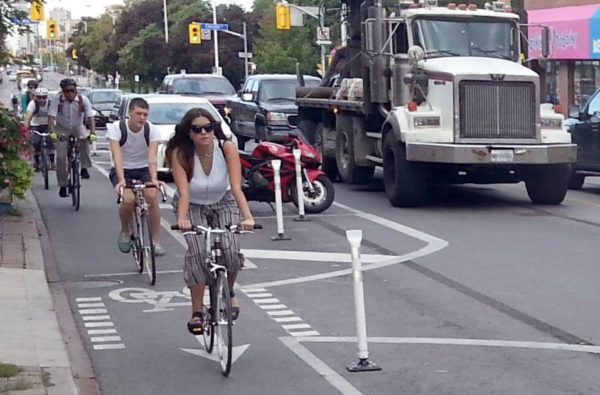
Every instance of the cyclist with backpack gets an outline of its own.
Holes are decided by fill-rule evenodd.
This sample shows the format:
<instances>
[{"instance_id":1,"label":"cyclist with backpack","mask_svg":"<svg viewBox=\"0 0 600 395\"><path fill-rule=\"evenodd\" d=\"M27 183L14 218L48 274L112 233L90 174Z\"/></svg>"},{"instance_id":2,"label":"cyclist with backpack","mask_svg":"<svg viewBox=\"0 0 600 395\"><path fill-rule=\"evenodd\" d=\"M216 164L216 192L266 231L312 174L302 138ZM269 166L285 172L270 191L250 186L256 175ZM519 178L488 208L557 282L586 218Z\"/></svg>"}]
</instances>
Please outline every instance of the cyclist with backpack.
<instances>
[{"instance_id":1,"label":"cyclist with backpack","mask_svg":"<svg viewBox=\"0 0 600 395\"><path fill-rule=\"evenodd\" d=\"M77 83L72 79L69 78L61 80L60 85L61 90L50 104L48 114L48 129L50 133L55 133L65 136L74 136L80 138L85 138L89 136L95 136L95 126L92 107L89 100L77 92ZM57 179L59 187L59 196L64 198L68 197L67 184L68 184L67 163L68 140L56 142L56 165ZM88 141L84 140L80 146L81 158L81 179L90 179L89 173L87 169L91 167L91 161ZM84 118L86 119L86 123L89 127L89 133L84 124Z\"/></svg>"},{"instance_id":2,"label":"cyclist with backpack","mask_svg":"<svg viewBox=\"0 0 600 395\"><path fill-rule=\"evenodd\" d=\"M152 125L147 122L149 111L149 105L145 99L137 97L131 100L128 107L128 119L107 125L107 138L109 142L114 166L111 170L109 176L118 196L121 188L135 180L153 184L158 186L157 157L160 132ZM134 209L135 197L131 190L125 189L123 199L119 209L121 228L117 241L118 249L125 254L131 250L131 223ZM167 252L159 242L160 220L160 209L156 194L156 189L147 188L143 190L144 197L148 203L155 255L160 256Z\"/></svg>"},{"instance_id":3,"label":"cyclist with backpack","mask_svg":"<svg viewBox=\"0 0 600 395\"><path fill-rule=\"evenodd\" d=\"M48 129L48 109L49 105L48 90L41 87L36 89L34 100L30 102L26 109L23 123L26 127L34 129L42 133L47 133ZM39 135L33 134L32 139L32 143L34 147L34 167L36 172L39 171L40 159L40 155L42 139ZM50 165L50 169L55 170L54 157L54 144L52 140L48 139L48 145Z\"/></svg>"},{"instance_id":4,"label":"cyclist with backpack","mask_svg":"<svg viewBox=\"0 0 600 395\"><path fill-rule=\"evenodd\" d=\"M38 82L32 79L27 82L27 90L21 97L21 111L24 115L25 114L27 110L29 104L34 101L36 88L37 90L38 88Z\"/></svg>"}]
</instances>

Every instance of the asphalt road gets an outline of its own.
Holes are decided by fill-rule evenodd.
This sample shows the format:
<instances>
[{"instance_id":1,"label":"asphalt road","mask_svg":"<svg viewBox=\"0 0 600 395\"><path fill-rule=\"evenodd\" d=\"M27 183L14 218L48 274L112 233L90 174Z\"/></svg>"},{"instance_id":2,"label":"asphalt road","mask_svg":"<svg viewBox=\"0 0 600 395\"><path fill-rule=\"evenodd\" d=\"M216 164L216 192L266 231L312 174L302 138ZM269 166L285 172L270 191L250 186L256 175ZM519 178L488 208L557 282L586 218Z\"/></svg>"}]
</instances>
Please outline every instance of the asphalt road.
<instances>
[{"instance_id":1,"label":"asphalt road","mask_svg":"<svg viewBox=\"0 0 600 395\"><path fill-rule=\"evenodd\" d=\"M241 239L251 264L240 276L241 315L233 330L239 356L228 379L222 377L218 364L207 357L199 342L185 331L190 309L180 270L185 250L174 235L163 228L162 241L169 253L159 260L158 284L151 288L145 275L135 274L131 257L117 251L118 216L114 195L105 174L111 162L101 138L91 179L84 182L81 211L74 212L68 199L59 199L54 178L49 191L43 190L39 177L34 188L49 234L60 277L104 395L199 393L256 394L597 394L600 389L600 297L597 290L600 282L597 235L600 225L600 186L592 178L582 191L570 191L562 206L534 206L529 202L523 184L449 187L436 191L429 206L412 209L393 209L386 200L380 177L367 186L336 185L336 201L331 209L307 222L295 222L293 206L285 207L285 233L292 241L271 241L276 232L275 216L267 204L252 204L253 213L266 228ZM344 233L347 229L363 229L362 257L365 265L364 281L370 358L383 368L382 372L350 373L345 368L357 360L355 320L349 258L349 246ZM166 225L175 219L167 204L161 212Z\"/></svg>"}]
</instances>

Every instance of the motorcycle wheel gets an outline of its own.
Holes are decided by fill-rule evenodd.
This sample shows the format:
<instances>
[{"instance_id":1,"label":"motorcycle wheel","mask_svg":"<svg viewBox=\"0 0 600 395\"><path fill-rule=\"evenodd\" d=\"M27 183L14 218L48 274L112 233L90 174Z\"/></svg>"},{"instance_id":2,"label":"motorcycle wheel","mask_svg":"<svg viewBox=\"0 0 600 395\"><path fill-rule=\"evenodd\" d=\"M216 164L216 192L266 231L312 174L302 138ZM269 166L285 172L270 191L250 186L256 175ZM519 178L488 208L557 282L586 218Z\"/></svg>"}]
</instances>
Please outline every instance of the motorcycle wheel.
<instances>
[{"instance_id":1,"label":"motorcycle wheel","mask_svg":"<svg viewBox=\"0 0 600 395\"><path fill-rule=\"evenodd\" d=\"M334 186L331 180L326 175L322 175L313 181L314 193L311 193L309 189L305 186L303 189L304 193L304 206L306 214L315 214L320 213L328 209L334 201L335 195ZM293 203L298 208L298 202L295 182L290 188L290 194Z\"/></svg>"}]
</instances>

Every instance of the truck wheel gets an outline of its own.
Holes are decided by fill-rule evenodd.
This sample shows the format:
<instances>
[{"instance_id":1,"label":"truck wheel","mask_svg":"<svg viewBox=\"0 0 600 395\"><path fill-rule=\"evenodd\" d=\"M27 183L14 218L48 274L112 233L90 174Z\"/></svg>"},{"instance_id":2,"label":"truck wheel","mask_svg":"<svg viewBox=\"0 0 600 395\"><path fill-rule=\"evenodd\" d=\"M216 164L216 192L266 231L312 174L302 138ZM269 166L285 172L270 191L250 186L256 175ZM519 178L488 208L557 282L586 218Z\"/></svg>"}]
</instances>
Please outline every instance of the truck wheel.
<instances>
[{"instance_id":1,"label":"truck wheel","mask_svg":"<svg viewBox=\"0 0 600 395\"><path fill-rule=\"evenodd\" d=\"M585 181L585 176L572 172L569 184L569 189L576 190L581 190Z\"/></svg>"},{"instance_id":2,"label":"truck wheel","mask_svg":"<svg viewBox=\"0 0 600 395\"><path fill-rule=\"evenodd\" d=\"M324 143L324 127L322 123L319 123L316 128L313 146L318 150L321 157L322 164L321 165L321 170L333 181L337 180L339 174L335 157L329 157L325 156Z\"/></svg>"},{"instance_id":3,"label":"truck wheel","mask_svg":"<svg viewBox=\"0 0 600 395\"><path fill-rule=\"evenodd\" d=\"M407 161L405 147L401 142L396 142L392 133L388 133L385 138L383 146L383 165L384 185L386 194L389 200L394 207L412 207L422 205L427 196L428 192L428 183L425 170L420 164Z\"/></svg>"},{"instance_id":4,"label":"truck wheel","mask_svg":"<svg viewBox=\"0 0 600 395\"><path fill-rule=\"evenodd\" d=\"M357 166L355 163L355 157L353 139L353 134L339 129L336 134L336 163L338 172L341 179L348 184L355 184L366 183L372 178L375 169L374 166Z\"/></svg>"},{"instance_id":5,"label":"truck wheel","mask_svg":"<svg viewBox=\"0 0 600 395\"><path fill-rule=\"evenodd\" d=\"M563 201L568 189L571 174L571 170L569 164L556 164L552 165L533 165L528 167L526 171L525 180L526 188L529 197L533 204L558 205Z\"/></svg>"}]
</instances>

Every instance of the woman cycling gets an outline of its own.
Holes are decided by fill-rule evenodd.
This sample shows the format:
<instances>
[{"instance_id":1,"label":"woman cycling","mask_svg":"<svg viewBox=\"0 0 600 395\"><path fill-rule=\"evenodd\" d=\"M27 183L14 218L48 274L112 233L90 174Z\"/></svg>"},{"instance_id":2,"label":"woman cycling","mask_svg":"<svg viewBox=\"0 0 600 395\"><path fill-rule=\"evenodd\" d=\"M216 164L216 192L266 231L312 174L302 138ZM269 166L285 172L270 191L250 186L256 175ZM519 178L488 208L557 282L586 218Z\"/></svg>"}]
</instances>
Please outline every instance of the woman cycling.
<instances>
[{"instance_id":1,"label":"woman cycling","mask_svg":"<svg viewBox=\"0 0 600 395\"><path fill-rule=\"evenodd\" d=\"M192 224L222 228L226 225L241 223L242 229L253 230L254 221L246 199L242 190L242 178L240 158L235 144L226 139L220 124L206 109L196 108L188 111L175 129L175 134L168 143L166 155L177 187L177 193L174 200L178 225L181 231L191 230ZM192 306L192 317L188 324L188 330L193 334L203 333L203 300L206 281L211 279L206 260L206 246L194 235L187 235L188 250L185 257L184 270L184 280L191 290ZM243 258L236 235L228 232L223 235L223 252L228 270L228 281L232 299L232 318L237 319L239 312L239 304L233 291L238 272L243 266ZM243 219L240 223L240 211Z\"/></svg>"},{"instance_id":2,"label":"woman cycling","mask_svg":"<svg viewBox=\"0 0 600 395\"><path fill-rule=\"evenodd\" d=\"M34 99L30 102L25 110L24 125L44 134L48 132L48 121L49 93L47 89L42 87L40 87L35 90ZM39 171L40 167L40 156L42 141L42 137L33 133L32 138L32 143L34 147L34 165L35 171ZM54 143L49 137L47 140L47 148L49 152L49 163L48 164L51 170L55 170L55 163L54 159L55 155L54 150Z\"/></svg>"}]
</instances>

